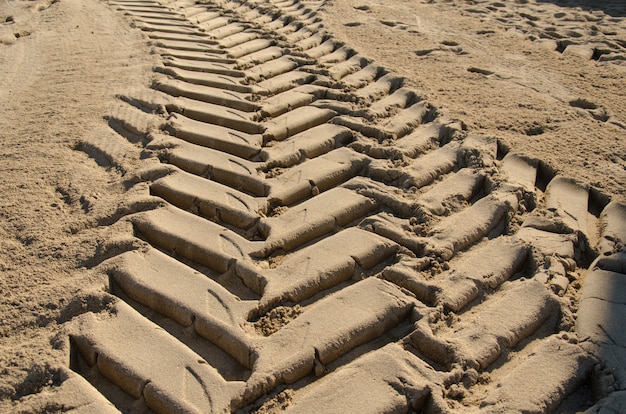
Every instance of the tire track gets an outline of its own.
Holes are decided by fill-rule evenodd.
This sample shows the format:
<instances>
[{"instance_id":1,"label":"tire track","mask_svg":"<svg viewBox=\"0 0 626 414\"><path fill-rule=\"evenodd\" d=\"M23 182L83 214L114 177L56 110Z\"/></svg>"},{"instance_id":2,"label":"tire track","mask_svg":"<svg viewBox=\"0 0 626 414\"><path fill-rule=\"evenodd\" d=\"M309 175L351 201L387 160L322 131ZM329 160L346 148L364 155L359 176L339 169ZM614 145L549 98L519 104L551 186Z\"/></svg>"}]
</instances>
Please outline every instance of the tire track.
<instances>
[{"instance_id":1,"label":"tire track","mask_svg":"<svg viewBox=\"0 0 626 414\"><path fill-rule=\"evenodd\" d=\"M602 196L552 172L544 163L515 154L494 138L466 132L460 122L447 119L415 91L403 87L403 80L331 38L315 16L322 2L196 2L111 1L146 34L162 59L153 88L121 97L125 104L107 118L118 133L142 148L145 157L158 157L162 165L136 174L135 181L146 182L150 209L131 212L121 220L133 226L135 242L111 249L101 267L109 275L112 304L107 315L84 314L70 323L72 366L123 412L141 409L163 412L250 411L280 401L285 409L300 412L326 407L377 412L400 410L451 412L466 405L487 410L552 410L587 380L594 360L577 343L571 299L580 286L580 275L621 225L598 222L615 208ZM543 389L532 388L532 400L520 400L518 388L546 366L560 368ZM94 145L110 159L120 158L97 141ZM361 396L366 389L377 401ZM597 229L604 229L598 245Z\"/></svg>"}]
</instances>

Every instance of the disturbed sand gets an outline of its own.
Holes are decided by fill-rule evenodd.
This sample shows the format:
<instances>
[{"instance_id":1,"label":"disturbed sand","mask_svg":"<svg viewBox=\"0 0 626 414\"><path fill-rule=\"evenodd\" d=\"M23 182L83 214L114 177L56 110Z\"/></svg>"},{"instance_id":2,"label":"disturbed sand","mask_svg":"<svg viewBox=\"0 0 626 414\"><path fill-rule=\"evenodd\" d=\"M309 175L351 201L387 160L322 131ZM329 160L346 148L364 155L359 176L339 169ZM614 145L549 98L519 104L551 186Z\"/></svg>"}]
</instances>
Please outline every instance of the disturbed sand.
<instances>
[{"instance_id":1,"label":"disturbed sand","mask_svg":"<svg viewBox=\"0 0 626 414\"><path fill-rule=\"evenodd\" d=\"M621 2L547 1L536 2L496 1L367 1L350 0L333 2L324 15L325 23L339 40L345 40L358 51L411 80L412 84L445 113L464 121L468 128L495 136L520 152L545 161L567 176L574 177L622 201L626 200L626 101L626 47L625 6ZM606 53L597 52L597 60L591 59L595 49ZM569 44L562 53L557 51Z\"/></svg>"},{"instance_id":2,"label":"disturbed sand","mask_svg":"<svg viewBox=\"0 0 626 414\"><path fill-rule=\"evenodd\" d=\"M67 0L57 2L8 0L0 4L0 120L0 141L3 147L0 180L0 337L0 396L7 411L15 401L59 380L48 376L47 367L66 363L67 352L61 324L75 315L99 306L88 303L85 292L105 290L106 278L92 269L93 257L102 253L107 240L125 236L126 228L109 227L98 218L111 216L125 190L117 178L120 172L104 169L76 147L85 136L111 134L103 117L116 103L115 95L150 84L154 61L143 35L104 2ZM603 2L591 8L579 1L568 5L547 2L391 1L348 0L329 3L321 14L326 28L339 40L410 80L410 85L447 116L461 120L469 130L492 136L518 152L544 161L555 170L618 201L626 201L626 11Z\"/></svg>"}]
</instances>

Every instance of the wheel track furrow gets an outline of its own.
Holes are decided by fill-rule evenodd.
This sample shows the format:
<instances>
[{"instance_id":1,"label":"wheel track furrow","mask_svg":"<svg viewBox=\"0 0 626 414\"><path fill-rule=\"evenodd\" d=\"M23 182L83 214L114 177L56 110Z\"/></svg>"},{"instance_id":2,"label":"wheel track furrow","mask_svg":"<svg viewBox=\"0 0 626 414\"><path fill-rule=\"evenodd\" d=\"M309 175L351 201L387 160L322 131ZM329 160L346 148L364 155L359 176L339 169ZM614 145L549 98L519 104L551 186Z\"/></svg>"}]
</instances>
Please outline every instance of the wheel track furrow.
<instances>
[{"instance_id":1,"label":"wheel track furrow","mask_svg":"<svg viewBox=\"0 0 626 414\"><path fill-rule=\"evenodd\" d=\"M283 48L277 46L273 46L250 54L237 60L237 67L242 70L259 65L263 63L277 59L284 55Z\"/></svg>"},{"instance_id":2,"label":"wheel track furrow","mask_svg":"<svg viewBox=\"0 0 626 414\"><path fill-rule=\"evenodd\" d=\"M485 188L486 184L486 179L485 175L470 168L462 168L455 174L444 177L421 195L418 203L430 213L436 215L441 216L455 210L455 203L459 204L468 203L477 196L479 192Z\"/></svg>"},{"instance_id":3,"label":"wheel track furrow","mask_svg":"<svg viewBox=\"0 0 626 414\"><path fill-rule=\"evenodd\" d=\"M259 351L259 358L255 364L255 369L247 384L247 389L244 393L244 400L264 394L281 383L291 383L295 381L333 361L351 349L376 337L395 326L410 315L412 310L416 313L412 299L404 294L394 285L376 278L368 278L316 303L290 323L263 342Z\"/></svg>"},{"instance_id":4,"label":"wheel track furrow","mask_svg":"<svg viewBox=\"0 0 626 414\"><path fill-rule=\"evenodd\" d=\"M203 362L199 356L180 344L177 340L147 320L123 302L118 300L114 306L116 316L107 320L99 320L92 314L85 315L73 325L77 332L70 334L78 354L89 367L96 367L100 374L115 384L135 400L143 400L146 406L156 412L175 411L179 412L214 411L224 411L230 408L230 400L241 391L243 383L226 382L215 369Z\"/></svg>"},{"instance_id":5,"label":"wheel track furrow","mask_svg":"<svg viewBox=\"0 0 626 414\"><path fill-rule=\"evenodd\" d=\"M197 6L195 7L189 7L182 9L182 14L191 22L196 24L200 24L205 21L214 19L222 16L219 11L207 11L206 7Z\"/></svg>"},{"instance_id":6,"label":"wheel track furrow","mask_svg":"<svg viewBox=\"0 0 626 414\"><path fill-rule=\"evenodd\" d=\"M392 183L397 182L401 184L412 186L418 189L430 184L437 178L454 170L457 165L461 147L457 142L453 142L417 158L413 161L405 168L392 168L387 160L377 160L372 162L369 169L370 176L375 179L388 183Z\"/></svg>"},{"instance_id":7,"label":"wheel track furrow","mask_svg":"<svg viewBox=\"0 0 626 414\"><path fill-rule=\"evenodd\" d=\"M231 154L245 159L249 159L260 152L263 140L261 134L248 134L215 125L210 128L206 128L206 124L198 121L193 120L182 115L175 113L169 116L167 128L173 135L188 142L204 147L211 148Z\"/></svg>"},{"instance_id":8,"label":"wheel track furrow","mask_svg":"<svg viewBox=\"0 0 626 414\"><path fill-rule=\"evenodd\" d=\"M124 11L124 14L139 19L137 20L145 19L181 21L188 22L188 20L178 14L178 13L163 9L137 8L130 7L126 7L118 6L116 10Z\"/></svg>"},{"instance_id":9,"label":"wheel track furrow","mask_svg":"<svg viewBox=\"0 0 626 414\"><path fill-rule=\"evenodd\" d=\"M348 281L356 275L359 270L368 270L378 265L394 255L398 249L397 245L374 234L355 227L351 227L343 231L332 235L319 242L306 247L290 255L276 267L263 271L238 264L237 273L247 284L262 286L262 290L258 289L262 296L257 308L257 313L264 313L269 309L283 302L300 302L313 296L323 290L332 288L340 283ZM360 242L357 246L350 246L349 242L357 237ZM294 277L294 272L299 272L298 277Z\"/></svg>"},{"instance_id":10,"label":"wheel track furrow","mask_svg":"<svg viewBox=\"0 0 626 414\"><path fill-rule=\"evenodd\" d=\"M295 24L290 24L281 29L277 29L276 32L283 35L286 41L292 44L307 38L315 34L322 26L316 18L312 18L307 21L302 21Z\"/></svg>"},{"instance_id":11,"label":"wheel track furrow","mask_svg":"<svg viewBox=\"0 0 626 414\"><path fill-rule=\"evenodd\" d=\"M311 106L300 107L286 113L268 121L264 125L265 129L263 136L264 141L281 141L300 132L302 132L325 123L335 117L336 113L331 110L323 108L318 108Z\"/></svg>"},{"instance_id":12,"label":"wheel track furrow","mask_svg":"<svg viewBox=\"0 0 626 414\"><path fill-rule=\"evenodd\" d=\"M232 63L232 59L225 58L223 55L223 50L218 48L213 43L199 42L195 39L185 40L178 40L163 38L167 36L155 36L151 43L156 47L159 54L163 56L168 56L180 59L196 60L220 63Z\"/></svg>"},{"instance_id":13,"label":"wheel track furrow","mask_svg":"<svg viewBox=\"0 0 626 414\"><path fill-rule=\"evenodd\" d=\"M267 62L258 65L245 71L246 80L250 82L258 82L264 79L268 79L291 71L298 68L299 64L296 60L289 56L283 56L283 57Z\"/></svg>"},{"instance_id":14,"label":"wheel track furrow","mask_svg":"<svg viewBox=\"0 0 626 414\"><path fill-rule=\"evenodd\" d=\"M111 2L148 36L161 60L152 90L120 97L129 104L108 116L109 124L124 137L169 166L149 176L147 188L165 206L131 214L122 220L133 225L134 237L152 246L115 255L100 266L110 279L109 314L84 314L71 323L72 367L96 384L111 382L124 392L98 388L124 412L139 407L157 412L221 412L258 407L264 397L290 390L286 408L298 412L340 405L352 411L455 411L464 397L484 411L553 410L586 380L593 360L572 334L553 335L573 325L570 306L563 298L592 254L616 252L626 237L626 210L573 181L553 174L543 163L513 153L495 138L468 134L460 122L446 119L417 92L404 87L404 80L331 38L315 13L323 2L303 6L299 1L249 2L215 1ZM530 387L531 401L521 401L516 392L542 364L560 368L543 389ZM624 273L622 256L611 256L599 265ZM582 320L581 331L597 336L589 321ZM496 388L478 378L490 372ZM589 292L586 307L597 306ZM375 399L361 396L364 386Z\"/></svg>"},{"instance_id":15,"label":"wheel track furrow","mask_svg":"<svg viewBox=\"0 0 626 414\"><path fill-rule=\"evenodd\" d=\"M434 399L431 404L442 412L447 412L443 399L437 393L435 384L443 382L443 376L436 372L428 365L396 344L390 344L355 361L328 375L327 381L312 384L298 392L293 399L293 403L286 409L286 413L310 413L322 411L329 412L338 406L348 406L359 412L393 412L402 411L408 408L418 411L426 406L429 399ZM369 393L362 394L363 389L369 389ZM345 384L338 389L335 384Z\"/></svg>"},{"instance_id":16,"label":"wheel track furrow","mask_svg":"<svg viewBox=\"0 0 626 414\"><path fill-rule=\"evenodd\" d=\"M340 44L330 38L322 43L316 46L307 49L303 49L303 52L306 57L313 59L318 59L322 57L330 54L334 52L338 45Z\"/></svg>"},{"instance_id":17,"label":"wheel track furrow","mask_svg":"<svg viewBox=\"0 0 626 414\"><path fill-rule=\"evenodd\" d=\"M264 164L262 169L266 171L276 167L280 167L284 168L291 167L299 163L304 159L312 159L327 153L336 148L341 148L353 140L353 134L349 129L329 123L316 126L294 135L271 147L266 147L262 149L259 155Z\"/></svg>"},{"instance_id":18,"label":"wheel track furrow","mask_svg":"<svg viewBox=\"0 0 626 414\"><path fill-rule=\"evenodd\" d=\"M591 361L581 347L556 337L551 337L544 341L528 359L524 361L509 374L498 380L496 386L481 403L481 412L498 412L509 411L534 413L553 412L561 404L563 395L570 395L582 384L591 371L592 365ZM544 381L539 385L537 379L537 372L545 372ZM546 365L553 369L543 370Z\"/></svg>"},{"instance_id":19,"label":"wheel track furrow","mask_svg":"<svg viewBox=\"0 0 626 414\"><path fill-rule=\"evenodd\" d=\"M287 211L278 216L269 218L261 218L259 224L259 231L266 241L265 251L273 251L279 249L289 251L317 237L334 231L337 226L344 226L351 222L364 216L375 209L376 205L371 199L354 193L348 189L336 187L291 208Z\"/></svg>"},{"instance_id":20,"label":"wheel track furrow","mask_svg":"<svg viewBox=\"0 0 626 414\"><path fill-rule=\"evenodd\" d=\"M133 16L133 20L142 24L146 23L153 26L157 26L161 25L170 27L171 26L176 26L188 28L194 28L194 25L190 23L187 19L181 16L175 15L168 15L168 14L161 16L157 15L147 16L140 15L139 13L128 12L129 15Z\"/></svg>"},{"instance_id":21,"label":"wheel track furrow","mask_svg":"<svg viewBox=\"0 0 626 414\"><path fill-rule=\"evenodd\" d=\"M209 124L225 127L232 130L236 133L239 132L251 135L260 134L264 132L264 127L253 120L254 114L247 112L189 98L179 97L176 101L179 105L176 112L179 112L186 117L198 121Z\"/></svg>"},{"instance_id":22,"label":"wheel track furrow","mask_svg":"<svg viewBox=\"0 0 626 414\"><path fill-rule=\"evenodd\" d=\"M237 33L226 37L219 40L217 42L221 48L226 49L232 48L251 41L257 40L261 37L260 33L253 31L245 31L243 32Z\"/></svg>"},{"instance_id":23,"label":"wheel track furrow","mask_svg":"<svg viewBox=\"0 0 626 414\"><path fill-rule=\"evenodd\" d=\"M200 31L193 26L181 26L173 24L168 25L166 24L140 23L136 25L142 30L148 32L166 33L177 34L187 34L189 35L196 34Z\"/></svg>"},{"instance_id":24,"label":"wheel track furrow","mask_svg":"<svg viewBox=\"0 0 626 414\"><path fill-rule=\"evenodd\" d=\"M278 176L267 180L271 188L269 195L270 202L275 205L288 206L319 193L325 191L358 175L364 168L368 160L363 156L345 148L340 148L298 165Z\"/></svg>"},{"instance_id":25,"label":"wheel track furrow","mask_svg":"<svg viewBox=\"0 0 626 414\"><path fill-rule=\"evenodd\" d=\"M342 62L347 60L351 57L356 54L356 51L349 47L340 43L336 43L336 47L332 52L318 58L319 63L323 65L328 65Z\"/></svg>"},{"instance_id":26,"label":"wheel track furrow","mask_svg":"<svg viewBox=\"0 0 626 414\"><path fill-rule=\"evenodd\" d=\"M454 124L443 124L438 120L420 125L411 133L394 141L392 146L389 141L381 142L377 139L372 138L359 140L351 143L350 147L375 159L388 159L415 158L435 149L438 146L448 141L450 136L453 135L455 128Z\"/></svg>"},{"instance_id":27,"label":"wheel track furrow","mask_svg":"<svg viewBox=\"0 0 626 414\"><path fill-rule=\"evenodd\" d=\"M520 282L515 287L508 291L497 301L486 308L479 311L466 323L462 317L455 330L447 336L447 331L435 334L428 327L418 328L410 338L419 350L442 365L449 366L455 362L474 369L485 369L500 356L503 348L513 348L517 343L531 334L552 316L555 321L558 316L558 304L542 284L534 281ZM509 309L516 309L511 313Z\"/></svg>"},{"instance_id":28,"label":"wheel track furrow","mask_svg":"<svg viewBox=\"0 0 626 414\"><path fill-rule=\"evenodd\" d=\"M165 136L159 140L154 140L149 146L154 149L168 148L164 157L167 161L183 170L202 177L209 177L213 180L256 196L268 196L269 186L257 169L258 164L241 158L208 148L196 146L175 138Z\"/></svg>"},{"instance_id":29,"label":"wheel track furrow","mask_svg":"<svg viewBox=\"0 0 626 414\"><path fill-rule=\"evenodd\" d=\"M164 93L172 97L184 97L196 101L227 107L245 113L255 112L259 110L259 105L245 98L250 95L232 91L226 91L222 89L196 85L191 85L185 82L169 79L162 81L157 81L152 85L155 89ZM169 112L184 112L184 101L175 100L171 103L164 103Z\"/></svg>"},{"instance_id":30,"label":"wheel track furrow","mask_svg":"<svg viewBox=\"0 0 626 414\"><path fill-rule=\"evenodd\" d=\"M227 55L232 58L235 59L241 58L249 54L254 53L260 51L269 47L275 46L275 42L270 39L255 39L233 47L228 49Z\"/></svg>"},{"instance_id":31,"label":"wheel track furrow","mask_svg":"<svg viewBox=\"0 0 626 414\"><path fill-rule=\"evenodd\" d=\"M275 118L288 112L310 104L315 100L315 94L311 93L312 85L303 85L280 93L263 100L261 106L258 116L259 119L271 118Z\"/></svg>"},{"instance_id":32,"label":"wheel track furrow","mask_svg":"<svg viewBox=\"0 0 626 414\"><path fill-rule=\"evenodd\" d=\"M545 203L547 208L556 212L560 217L564 224L574 231L579 231L584 234L588 232L587 220L589 201L589 194L587 189L581 186L572 179L566 178L561 176L557 176L551 180L546 189L545 196L546 198Z\"/></svg>"},{"instance_id":33,"label":"wheel track furrow","mask_svg":"<svg viewBox=\"0 0 626 414\"><path fill-rule=\"evenodd\" d=\"M492 193L461 211L419 230L424 235L420 237L416 236L415 232L408 219L401 219L385 213L376 214L364 221L362 225L380 235L391 239L404 246L418 255L435 258L445 261L449 260L461 251L466 249L486 236L501 234L505 228L510 214L517 210L519 200L515 193Z\"/></svg>"},{"instance_id":34,"label":"wheel track furrow","mask_svg":"<svg viewBox=\"0 0 626 414\"><path fill-rule=\"evenodd\" d=\"M219 40L224 38L241 32L249 28L248 26L240 23L231 23L220 27L216 29L213 29L208 32L213 39Z\"/></svg>"},{"instance_id":35,"label":"wheel track furrow","mask_svg":"<svg viewBox=\"0 0 626 414\"><path fill-rule=\"evenodd\" d=\"M198 23L198 27L210 35L214 30L219 29L223 29L229 26L239 27L239 23L234 23L230 17L224 17L220 16L212 19L208 19ZM237 32L228 31L229 34L233 34Z\"/></svg>"},{"instance_id":36,"label":"wheel track furrow","mask_svg":"<svg viewBox=\"0 0 626 414\"><path fill-rule=\"evenodd\" d=\"M254 85L245 85L240 83L240 79L231 77L203 72L192 71L171 67L164 66L155 68L157 71L192 84L208 86L222 89L235 91L245 93L251 93L256 92L258 86Z\"/></svg>"},{"instance_id":37,"label":"wheel track furrow","mask_svg":"<svg viewBox=\"0 0 626 414\"><path fill-rule=\"evenodd\" d=\"M372 125L360 119L356 116L340 116L333 120L334 123L348 127L362 134L367 137L374 138L380 141L387 140L394 140L407 135L426 120L431 112L431 108L429 104L425 102L419 102L409 107L401 110L396 114L387 119L385 119L378 125ZM358 111L356 115L360 115L366 118L373 117L370 113ZM391 107L387 114L390 115Z\"/></svg>"},{"instance_id":38,"label":"wheel track furrow","mask_svg":"<svg viewBox=\"0 0 626 414\"><path fill-rule=\"evenodd\" d=\"M386 118L394 111L398 109L405 109L422 99L412 90L405 88L399 88L389 95L378 101L373 103L367 108L362 110L356 111L354 115L366 118L370 121L380 118Z\"/></svg>"},{"instance_id":39,"label":"wheel track furrow","mask_svg":"<svg viewBox=\"0 0 626 414\"><path fill-rule=\"evenodd\" d=\"M252 227L258 222L260 215L267 211L267 204L263 198L256 198L219 183L211 181L180 170L154 182L150 187L151 193L186 211L196 211L200 215L211 219L218 220L244 230Z\"/></svg>"},{"instance_id":40,"label":"wheel track furrow","mask_svg":"<svg viewBox=\"0 0 626 414\"><path fill-rule=\"evenodd\" d=\"M383 277L413 292L417 298L431 306L443 305L447 309L454 312L459 312L472 301L480 297L485 293L495 289L518 273L524 270L530 260L529 247L520 243L513 243L508 238L503 237L492 240L479 248L469 251L465 256L450 261L450 266L453 270L444 272L434 277L428 269L420 272L412 261L400 262L383 270ZM497 263L483 259L487 253L498 257Z\"/></svg>"},{"instance_id":41,"label":"wheel track furrow","mask_svg":"<svg viewBox=\"0 0 626 414\"><path fill-rule=\"evenodd\" d=\"M323 193L292 208L278 216L258 219L258 232L265 241L262 247L245 247L251 243L237 242L240 250L254 252L255 255L263 257L278 249L291 250L318 236L330 233L338 226L342 226L364 216L375 208L376 204L366 197L356 194L346 188L334 188ZM255 199L227 188L214 185L206 185L207 189L216 189L216 195L221 192L225 200L220 203L216 196L216 201L204 201L193 194L196 190L195 179L191 176L181 183L181 178L186 176L182 173L158 180L154 185L153 194L164 194L177 205L210 217L220 216L226 214L226 220L252 227L254 214L265 210L267 205L261 204L259 199ZM137 226L151 232L154 226L134 221ZM258 212L251 212L248 206L257 204ZM236 210L229 214L220 212L220 208ZM172 182L182 185L178 188L167 185ZM229 206L235 203L239 204L240 209ZM188 186L187 194L184 193L184 185ZM261 243L251 242L257 246ZM244 205L249 210L243 210Z\"/></svg>"},{"instance_id":42,"label":"wheel track furrow","mask_svg":"<svg viewBox=\"0 0 626 414\"><path fill-rule=\"evenodd\" d=\"M215 54L211 55L203 53L187 52L173 52L165 54L168 57L162 61L165 66L170 66L189 71L193 71L209 73L226 76L232 78L244 78L245 74L243 72L233 68L234 60L228 57L224 54Z\"/></svg>"},{"instance_id":43,"label":"wheel track furrow","mask_svg":"<svg viewBox=\"0 0 626 414\"><path fill-rule=\"evenodd\" d=\"M128 297L185 327L192 326L197 333L222 349L249 370L252 366L252 341L241 326L255 306L255 301L244 301L210 278L188 267L155 249L151 249L144 253L130 252L122 254L108 264L110 268L108 272L114 287L113 291L122 292Z\"/></svg>"},{"instance_id":44,"label":"wheel track furrow","mask_svg":"<svg viewBox=\"0 0 626 414\"><path fill-rule=\"evenodd\" d=\"M523 191L533 192L537 179L537 164L536 160L533 160L522 157L512 153L508 153L503 159L501 169L503 173L507 175L507 180L520 186L525 190Z\"/></svg>"},{"instance_id":45,"label":"wheel track furrow","mask_svg":"<svg viewBox=\"0 0 626 414\"><path fill-rule=\"evenodd\" d=\"M600 215L600 239L598 243L598 249L601 254L605 255L622 250L626 239L626 206L615 202L610 202L605 206Z\"/></svg>"},{"instance_id":46,"label":"wheel track furrow","mask_svg":"<svg viewBox=\"0 0 626 414\"><path fill-rule=\"evenodd\" d=\"M494 230L502 231L512 213L517 210L519 200L516 194L508 193L492 193L475 203L470 207L442 221L429 230L425 246L424 253L448 260L461 250L465 249L489 234Z\"/></svg>"},{"instance_id":47,"label":"wheel track furrow","mask_svg":"<svg viewBox=\"0 0 626 414\"><path fill-rule=\"evenodd\" d=\"M168 207L138 214L130 218L137 232L152 244L187 259L205 266L217 272L226 273L234 260L242 260L253 251L257 243L249 241L235 233L212 222L176 208L169 206Z\"/></svg>"}]
</instances>

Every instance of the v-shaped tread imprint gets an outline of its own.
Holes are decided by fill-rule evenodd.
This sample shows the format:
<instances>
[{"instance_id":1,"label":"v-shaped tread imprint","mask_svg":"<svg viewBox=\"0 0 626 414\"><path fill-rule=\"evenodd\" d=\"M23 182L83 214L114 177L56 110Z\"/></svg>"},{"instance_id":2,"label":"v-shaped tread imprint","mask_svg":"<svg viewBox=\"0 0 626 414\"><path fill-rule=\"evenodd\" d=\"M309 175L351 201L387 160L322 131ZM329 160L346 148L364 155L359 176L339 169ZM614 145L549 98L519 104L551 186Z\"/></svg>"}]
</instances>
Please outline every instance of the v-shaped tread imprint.
<instances>
[{"instance_id":1,"label":"v-shaped tread imprint","mask_svg":"<svg viewBox=\"0 0 626 414\"><path fill-rule=\"evenodd\" d=\"M70 368L84 377L121 412L249 412L259 409L293 412L551 412L582 386L589 386L595 358L610 343L589 311L574 323L581 280L588 272L601 288L586 288L580 309L606 309L608 285L626 273L626 255L618 253L626 239L626 208L567 177L556 176L541 162L513 152L495 138L465 131L460 121L448 119L418 92L404 86L404 80L332 37L316 13L325 1L161 0L115 0L108 3L131 18L161 57L152 87L122 97L124 107L109 118L147 157L161 161L163 168L137 174L145 184L145 195L161 201L119 219L133 227L135 243L126 243L98 266L109 277L106 311L82 314L67 323L71 342ZM102 139L89 143L108 157L116 158ZM592 339L588 344L578 343L577 331ZM533 375L545 377L539 386Z\"/></svg>"}]
</instances>

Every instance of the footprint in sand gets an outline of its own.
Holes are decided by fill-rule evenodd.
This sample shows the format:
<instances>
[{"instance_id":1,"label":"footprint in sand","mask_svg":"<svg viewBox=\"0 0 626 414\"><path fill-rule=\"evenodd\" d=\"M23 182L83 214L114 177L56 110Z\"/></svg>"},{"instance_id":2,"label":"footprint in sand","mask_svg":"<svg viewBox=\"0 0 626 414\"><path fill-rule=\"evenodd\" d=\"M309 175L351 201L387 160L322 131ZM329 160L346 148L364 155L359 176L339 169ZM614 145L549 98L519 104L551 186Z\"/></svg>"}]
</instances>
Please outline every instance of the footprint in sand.
<instances>
[{"instance_id":1,"label":"footprint in sand","mask_svg":"<svg viewBox=\"0 0 626 414\"><path fill-rule=\"evenodd\" d=\"M446 53L453 53L457 55L467 55L468 53L462 48L458 42L450 40L445 40L441 42L441 46L434 48L421 49L414 52L418 57L427 56L433 53L445 54Z\"/></svg>"},{"instance_id":2,"label":"footprint in sand","mask_svg":"<svg viewBox=\"0 0 626 414\"><path fill-rule=\"evenodd\" d=\"M592 117L596 120L603 122L607 122L613 118L611 113L604 107L596 104L586 99L582 98L577 98L569 102L570 106L574 108L578 108L587 111L591 117ZM614 121L610 122L621 127L622 127L621 123Z\"/></svg>"}]
</instances>

